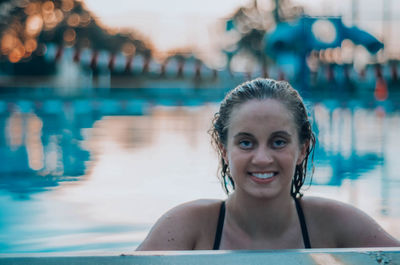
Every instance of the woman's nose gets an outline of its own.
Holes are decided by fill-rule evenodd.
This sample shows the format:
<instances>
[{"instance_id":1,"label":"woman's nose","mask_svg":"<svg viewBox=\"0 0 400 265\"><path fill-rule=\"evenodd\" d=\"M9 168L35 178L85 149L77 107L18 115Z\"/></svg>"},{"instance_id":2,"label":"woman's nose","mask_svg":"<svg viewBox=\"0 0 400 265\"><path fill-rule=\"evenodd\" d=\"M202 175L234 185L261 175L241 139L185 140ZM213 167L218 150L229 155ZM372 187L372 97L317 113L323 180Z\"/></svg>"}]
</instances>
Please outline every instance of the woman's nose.
<instances>
[{"instance_id":1,"label":"woman's nose","mask_svg":"<svg viewBox=\"0 0 400 265\"><path fill-rule=\"evenodd\" d=\"M256 149L252 159L253 164L262 165L271 163L273 160L271 152L268 148L262 147Z\"/></svg>"}]
</instances>

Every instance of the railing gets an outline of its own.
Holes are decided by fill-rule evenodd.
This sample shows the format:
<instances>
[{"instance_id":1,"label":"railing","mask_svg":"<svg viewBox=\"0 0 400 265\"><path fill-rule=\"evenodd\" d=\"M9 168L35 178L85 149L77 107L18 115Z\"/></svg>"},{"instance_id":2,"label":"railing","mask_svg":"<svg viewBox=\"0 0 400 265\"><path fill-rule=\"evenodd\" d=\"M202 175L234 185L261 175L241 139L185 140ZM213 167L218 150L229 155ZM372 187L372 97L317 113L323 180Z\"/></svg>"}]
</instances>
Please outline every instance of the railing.
<instances>
[{"instance_id":1,"label":"railing","mask_svg":"<svg viewBox=\"0 0 400 265\"><path fill-rule=\"evenodd\" d=\"M164 265L171 264L178 265L182 264L187 265L238 264L242 265L273 264L286 264L317 265L321 264L338 265L358 264L362 265L377 264L385 264L400 265L400 248L359 248L357 249L324 249L302 250L281 250L259 251L176 251L166 252L162 251L152 252L135 252L131 254L125 254L113 256L101 256L103 255L89 256L72 255L70 254L57 256L46 254L39 254L27 256L21 255L0 255L0 264L5 265L23 265L27 264L34 265L38 264L55 265L71 264L78 265L104 264L123 265L133 264L138 265L159 264Z\"/></svg>"}]
</instances>

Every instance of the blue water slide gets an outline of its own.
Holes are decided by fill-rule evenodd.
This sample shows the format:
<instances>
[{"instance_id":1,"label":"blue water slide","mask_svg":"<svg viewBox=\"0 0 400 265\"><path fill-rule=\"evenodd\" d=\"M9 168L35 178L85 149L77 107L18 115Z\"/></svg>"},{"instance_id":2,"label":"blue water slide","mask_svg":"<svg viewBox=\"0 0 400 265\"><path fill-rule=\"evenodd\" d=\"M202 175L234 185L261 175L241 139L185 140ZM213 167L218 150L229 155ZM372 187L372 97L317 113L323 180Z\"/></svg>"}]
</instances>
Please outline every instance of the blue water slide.
<instances>
[{"instance_id":1,"label":"blue water slide","mask_svg":"<svg viewBox=\"0 0 400 265\"><path fill-rule=\"evenodd\" d=\"M340 47L343 40L348 39L357 45L361 45L367 48L369 52L374 53L378 52L384 46L381 42L369 33L354 26L352 27L348 27L344 25L340 17L308 17L304 16L293 22L284 22L280 23L271 31L266 34L266 43L265 50L273 57L277 56L281 53L291 52L296 51L305 54L312 50L317 50Z\"/></svg>"}]
</instances>

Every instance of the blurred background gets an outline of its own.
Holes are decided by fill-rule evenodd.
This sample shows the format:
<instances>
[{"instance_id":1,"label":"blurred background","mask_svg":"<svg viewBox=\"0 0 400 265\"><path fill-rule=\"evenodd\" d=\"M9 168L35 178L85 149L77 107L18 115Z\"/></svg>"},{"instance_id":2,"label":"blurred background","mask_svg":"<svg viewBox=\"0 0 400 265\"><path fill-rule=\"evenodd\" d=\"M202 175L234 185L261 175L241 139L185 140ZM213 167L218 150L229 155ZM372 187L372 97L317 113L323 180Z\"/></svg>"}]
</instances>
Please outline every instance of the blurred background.
<instances>
[{"instance_id":1,"label":"blurred background","mask_svg":"<svg viewBox=\"0 0 400 265\"><path fill-rule=\"evenodd\" d=\"M398 160L400 121L400 31L400 2L393 0L374 1L370 0L269 0L191 1L85 0L1 0L0 8L0 254L21 253L128 253L134 250L160 215L170 208L185 201L201 198L226 198L217 178L217 156L211 145L208 133L213 115L226 92L242 82L257 77L267 77L289 81L306 100L318 140L314 160L315 172L305 189L305 194L323 196L350 203L371 215L389 232L400 240L400 165Z\"/></svg>"}]
</instances>

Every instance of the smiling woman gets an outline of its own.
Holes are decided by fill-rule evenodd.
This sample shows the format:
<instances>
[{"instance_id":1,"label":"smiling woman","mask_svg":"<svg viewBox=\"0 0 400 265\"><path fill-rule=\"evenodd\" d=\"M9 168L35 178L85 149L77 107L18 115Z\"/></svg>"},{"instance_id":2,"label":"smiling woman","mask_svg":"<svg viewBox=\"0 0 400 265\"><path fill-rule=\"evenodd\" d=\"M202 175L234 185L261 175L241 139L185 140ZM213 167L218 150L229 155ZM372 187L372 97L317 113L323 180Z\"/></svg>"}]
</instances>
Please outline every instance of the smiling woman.
<instances>
[{"instance_id":1,"label":"smiling woman","mask_svg":"<svg viewBox=\"0 0 400 265\"><path fill-rule=\"evenodd\" d=\"M300 166L304 160L309 143L300 143L293 119L282 104L278 101L273 99L265 99L263 100L250 100L233 111L230 118L229 127L227 134L227 142L222 146L223 162L227 164L232 183L236 187L235 191L244 190L248 187L248 192L257 197L267 197L273 195L268 193L280 194L282 193L289 194L290 185L296 166Z\"/></svg>"},{"instance_id":2,"label":"smiling woman","mask_svg":"<svg viewBox=\"0 0 400 265\"><path fill-rule=\"evenodd\" d=\"M303 197L300 191L307 173L307 164L314 147L315 139L306 109L300 95L287 82L280 82L269 79L257 79L240 85L227 94L214 118L211 132L212 138L220 156L220 179L228 197L226 201L204 199L183 204L171 210L161 217L137 250L185 250L208 249L290 249L312 248L365 247L377 247L400 246L400 242L388 234L371 218L361 211L351 206L332 200L315 197Z\"/></svg>"}]
</instances>

